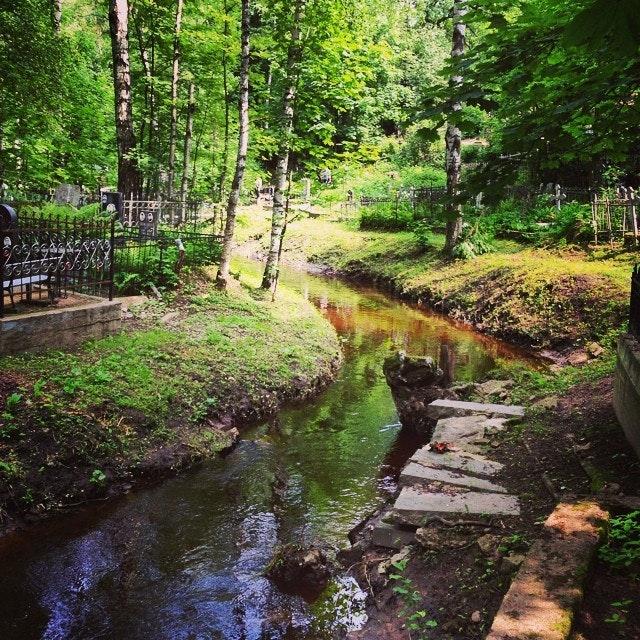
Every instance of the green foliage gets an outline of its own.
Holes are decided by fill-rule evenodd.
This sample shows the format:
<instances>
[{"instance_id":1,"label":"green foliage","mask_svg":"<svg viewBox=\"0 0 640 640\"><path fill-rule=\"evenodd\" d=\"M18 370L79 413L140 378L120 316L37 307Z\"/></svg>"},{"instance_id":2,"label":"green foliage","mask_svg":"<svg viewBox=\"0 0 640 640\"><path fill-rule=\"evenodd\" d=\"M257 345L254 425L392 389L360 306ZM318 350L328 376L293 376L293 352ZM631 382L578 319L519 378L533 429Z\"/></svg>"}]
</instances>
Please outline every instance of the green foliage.
<instances>
[{"instance_id":1,"label":"green foliage","mask_svg":"<svg viewBox=\"0 0 640 640\"><path fill-rule=\"evenodd\" d=\"M627 514L611 519L609 523L608 539L605 545L600 548L599 553L600 558L615 567L630 567L640 564L640 511L634 511Z\"/></svg>"},{"instance_id":2,"label":"green foliage","mask_svg":"<svg viewBox=\"0 0 640 640\"><path fill-rule=\"evenodd\" d=\"M431 632L438 627L438 623L428 615L427 611L419 607L423 600L422 596L415 586L412 580L404 575L406 569L409 561L405 559L391 564L395 571L389 574L389 578L395 582L393 591L400 599L404 605L398 615L405 620L405 626L411 632L419 634L415 638L424 639L431 637Z\"/></svg>"},{"instance_id":3,"label":"green foliage","mask_svg":"<svg viewBox=\"0 0 640 640\"><path fill-rule=\"evenodd\" d=\"M492 252L494 248L488 235L482 231L479 224L473 225L465 224L459 238L458 242L454 248L452 256L457 259L468 260L484 254Z\"/></svg>"},{"instance_id":4,"label":"green foliage","mask_svg":"<svg viewBox=\"0 0 640 640\"><path fill-rule=\"evenodd\" d=\"M91 474L90 479L89 477L89 482L95 486L100 487L104 487L107 481L107 477L103 471L99 469L95 469Z\"/></svg>"}]
</instances>

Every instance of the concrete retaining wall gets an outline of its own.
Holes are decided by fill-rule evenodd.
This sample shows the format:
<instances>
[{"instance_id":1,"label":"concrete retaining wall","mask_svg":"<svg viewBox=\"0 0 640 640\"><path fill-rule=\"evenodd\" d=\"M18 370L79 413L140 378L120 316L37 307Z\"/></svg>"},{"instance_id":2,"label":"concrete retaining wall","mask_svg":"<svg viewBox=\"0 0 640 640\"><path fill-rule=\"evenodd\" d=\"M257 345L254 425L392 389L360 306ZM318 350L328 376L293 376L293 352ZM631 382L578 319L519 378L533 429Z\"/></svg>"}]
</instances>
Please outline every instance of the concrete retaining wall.
<instances>
[{"instance_id":1,"label":"concrete retaining wall","mask_svg":"<svg viewBox=\"0 0 640 640\"><path fill-rule=\"evenodd\" d=\"M112 301L86 296L87 303L80 306L47 310L40 313L21 314L0 319L0 355L7 355L30 351L41 351L51 347L60 348L71 347L90 339L100 338L117 332L121 325L121 302Z\"/></svg>"},{"instance_id":2,"label":"concrete retaining wall","mask_svg":"<svg viewBox=\"0 0 640 640\"><path fill-rule=\"evenodd\" d=\"M624 335L619 338L618 345L618 359L615 376L614 391L614 406L617 417L622 426L627 438L640 458L640 344L637 339L629 335Z\"/></svg>"}]
</instances>

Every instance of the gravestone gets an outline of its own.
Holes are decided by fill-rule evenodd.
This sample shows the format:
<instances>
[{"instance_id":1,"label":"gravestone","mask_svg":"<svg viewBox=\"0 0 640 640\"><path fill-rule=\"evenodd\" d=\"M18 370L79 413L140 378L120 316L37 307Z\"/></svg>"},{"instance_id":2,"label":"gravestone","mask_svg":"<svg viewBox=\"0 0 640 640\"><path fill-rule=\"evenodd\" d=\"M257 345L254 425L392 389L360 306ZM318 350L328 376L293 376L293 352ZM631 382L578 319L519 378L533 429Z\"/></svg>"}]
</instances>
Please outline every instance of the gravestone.
<instances>
[{"instance_id":1,"label":"gravestone","mask_svg":"<svg viewBox=\"0 0 640 640\"><path fill-rule=\"evenodd\" d=\"M55 204L68 204L78 208L82 195L81 189L75 185L67 184L59 184L55 191L54 200Z\"/></svg>"}]
</instances>

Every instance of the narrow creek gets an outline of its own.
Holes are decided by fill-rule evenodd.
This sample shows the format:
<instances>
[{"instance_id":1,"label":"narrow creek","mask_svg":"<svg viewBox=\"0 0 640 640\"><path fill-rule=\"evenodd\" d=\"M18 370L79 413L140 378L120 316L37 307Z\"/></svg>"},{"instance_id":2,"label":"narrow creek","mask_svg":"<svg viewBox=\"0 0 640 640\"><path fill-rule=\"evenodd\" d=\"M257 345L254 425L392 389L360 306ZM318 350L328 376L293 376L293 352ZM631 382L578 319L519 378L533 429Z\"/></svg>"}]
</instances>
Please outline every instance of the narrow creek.
<instances>
[{"instance_id":1,"label":"narrow creek","mask_svg":"<svg viewBox=\"0 0 640 640\"><path fill-rule=\"evenodd\" d=\"M336 586L334 594L311 606L299 597L283 595L261 574L279 542L324 540L335 546L345 546L348 531L377 506L386 493L393 491L396 472L420 443L400 429L393 401L380 369L385 356L397 349L446 360L456 380L475 380L491 369L498 358L520 358L518 353L506 345L457 326L442 317L419 310L372 289L349 285L336 280L289 270L283 273L283 283L305 294L335 326L344 344L345 362L336 382L310 405L283 411L277 420L245 432L239 445L229 454L154 487L136 491L119 500L35 527L30 531L0 541L0 637L4 640L61 639L160 640L294 640L331 638L358 621L357 594L347 580Z\"/></svg>"}]
</instances>

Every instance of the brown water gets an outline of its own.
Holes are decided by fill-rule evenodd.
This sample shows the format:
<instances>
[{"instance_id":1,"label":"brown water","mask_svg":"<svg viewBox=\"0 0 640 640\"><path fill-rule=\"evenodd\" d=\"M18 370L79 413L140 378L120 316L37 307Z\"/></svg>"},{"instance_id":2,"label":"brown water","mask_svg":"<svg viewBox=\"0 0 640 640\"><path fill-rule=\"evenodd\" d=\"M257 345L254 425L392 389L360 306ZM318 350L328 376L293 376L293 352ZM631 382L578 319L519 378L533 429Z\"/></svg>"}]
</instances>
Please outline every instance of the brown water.
<instances>
[{"instance_id":1,"label":"brown water","mask_svg":"<svg viewBox=\"0 0 640 640\"><path fill-rule=\"evenodd\" d=\"M155 487L131 493L123 499L36 527L32 531L0 541L0 640L85 640L102 638L112 640L259 640L332 638L362 621L361 593L345 579L319 602L309 606L301 597L283 595L261 575L278 542L324 540L335 546L346 546L347 532L378 505L385 494L393 490L396 472L419 443L400 429L394 404L381 372L382 359L396 349L447 360L457 381L478 379L493 367L497 358L519 357L511 348L370 289L350 286L335 280L288 270L282 282L306 294L336 327L344 344L345 363L336 382L322 396L306 407L283 411L278 420L249 431L231 454ZM244 273L254 269L248 262L241 267Z\"/></svg>"}]
</instances>

